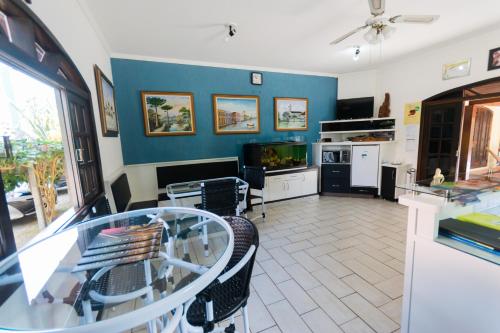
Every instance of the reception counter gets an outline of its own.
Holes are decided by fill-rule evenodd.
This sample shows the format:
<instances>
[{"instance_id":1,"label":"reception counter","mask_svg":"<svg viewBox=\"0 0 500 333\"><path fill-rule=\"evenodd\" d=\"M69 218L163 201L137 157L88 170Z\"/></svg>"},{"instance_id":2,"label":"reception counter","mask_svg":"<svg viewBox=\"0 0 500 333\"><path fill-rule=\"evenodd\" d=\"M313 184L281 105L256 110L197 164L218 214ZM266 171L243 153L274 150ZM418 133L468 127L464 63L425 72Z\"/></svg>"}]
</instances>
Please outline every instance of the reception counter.
<instances>
[{"instance_id":1,"label":"reception counter","mask_svg":"<svg viewBox=\"0 0 500 333\"><path fill-rule=\"evenodd\" d=\"M500 192L492 192L478 194L479 200L474 204L463 205L439 196L424 194L407 194L399 197L399 203L409 208L408 216L404 287L401 332L408 333L500 333L500 256L450 238L439 235L439 221L448 218L454 218L460 215L478 211L485 212L491 211L497 214L500 203Z\"/></svg>"}]
</instances>

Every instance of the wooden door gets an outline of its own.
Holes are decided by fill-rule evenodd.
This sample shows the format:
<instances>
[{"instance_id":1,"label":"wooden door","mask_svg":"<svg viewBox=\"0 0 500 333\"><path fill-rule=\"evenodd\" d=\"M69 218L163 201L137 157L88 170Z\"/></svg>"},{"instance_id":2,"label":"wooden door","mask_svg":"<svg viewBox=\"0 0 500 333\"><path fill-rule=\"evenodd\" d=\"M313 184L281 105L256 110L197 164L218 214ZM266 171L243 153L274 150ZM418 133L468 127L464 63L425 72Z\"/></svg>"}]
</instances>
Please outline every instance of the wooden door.
<instances>
[{"instance_id":1,"label":"wooden door","mask_svg":"<svg viewBox=\"0 0 500 333\"><path fill-rule=\"evenodd\" d=\"M490 140L491 129L493 117L493 113L490 109L481 106L477 106L474 111L473 116L473 130L471 152L471 169L486 167L488 160L488 151Z\"/></svg>"},{"instance_id":2,"label":"wooden door","mask_svg":"<svg viewBox=\"0 0 500 333\"><path fill-rule=\"evenodd\" d=\"M73 140L75 157L81 189L81 195L83 199L83 204L89 204L102 190L102 185L100 171L100 165L98 159L97 143L95 139L93 119L88 100L83 99L72 93L68 93L67 97L68 101L68 110Z\"/></svg>"},{"instance_id":3,"label":"wooden door","mask_svg":"<svg viewBox=\"0 0 500 333\"><path fill-rule=\"evenodd\" d=\"M463 107L462 102L455 102L443 104L423 104L420 134L419 155L417 171L417 180L427 180L433 177L436 168L440 168L445 176L447 180L454 180L456 175L456 170L461 120Z\"/></svg>"}]
</instances>

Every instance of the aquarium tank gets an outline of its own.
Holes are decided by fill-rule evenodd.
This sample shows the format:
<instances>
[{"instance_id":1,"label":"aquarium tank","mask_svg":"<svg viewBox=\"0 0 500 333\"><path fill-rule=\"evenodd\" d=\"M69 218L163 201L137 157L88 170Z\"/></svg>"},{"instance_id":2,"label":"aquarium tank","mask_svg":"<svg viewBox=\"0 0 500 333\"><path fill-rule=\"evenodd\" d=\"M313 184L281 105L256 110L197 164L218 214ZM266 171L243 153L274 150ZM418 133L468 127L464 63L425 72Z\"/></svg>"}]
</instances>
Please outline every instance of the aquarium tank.
<instances>
[{"instance_id":1,"label":"aquarium tank","mask_svg":"<svg viewBox=\"0 0 500 333\"><path fill-rule=\"evenodd\" d=\"M270 143L251 143L243 145L244 161L245 166L264 166L268 171L284 169L303 168L307 167L307 142L272 142Z\"/></svg>"}]
</instances>

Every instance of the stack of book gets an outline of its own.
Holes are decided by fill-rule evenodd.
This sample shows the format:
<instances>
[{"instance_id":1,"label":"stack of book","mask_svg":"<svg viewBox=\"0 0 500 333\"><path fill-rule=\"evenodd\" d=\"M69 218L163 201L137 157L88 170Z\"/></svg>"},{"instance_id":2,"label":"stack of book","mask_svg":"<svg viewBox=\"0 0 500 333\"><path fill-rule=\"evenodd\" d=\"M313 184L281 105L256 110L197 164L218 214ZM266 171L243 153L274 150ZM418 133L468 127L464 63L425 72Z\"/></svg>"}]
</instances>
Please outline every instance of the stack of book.
<instances>
[{"instance_id":1,"label":"stack of book","mask_svg":"<svg viewBox=\"0 0 500 333\"><path fill-rule=\"evenodd\" d=\"M111 228L102 230L90 244L73 270L74 272L88 270L98 269L103 267L134 263L144 260L158 257L163 230L163 225L160 223L152 223L154 224Z\"/></svg>"}]
</instances>

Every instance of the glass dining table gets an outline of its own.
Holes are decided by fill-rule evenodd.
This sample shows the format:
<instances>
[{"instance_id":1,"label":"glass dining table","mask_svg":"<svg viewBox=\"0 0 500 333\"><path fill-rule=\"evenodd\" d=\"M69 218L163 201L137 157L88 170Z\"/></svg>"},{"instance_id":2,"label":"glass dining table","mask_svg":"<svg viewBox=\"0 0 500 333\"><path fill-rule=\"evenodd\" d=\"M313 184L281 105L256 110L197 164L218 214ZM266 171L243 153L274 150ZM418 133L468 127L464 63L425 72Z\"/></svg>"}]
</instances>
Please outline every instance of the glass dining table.
<instances>
[{"instance_id":1,"label":"glass dining table","mask_svg":"<svg viewBox=\"0 0 500 333\"><path fill-rule=\"evenodd\" d=\"M171 207L159 207L111 215L81 223L26 247L0 262L0 331L47 332L121 332L140 327L149 332L157 332L179 322L183 305L217 278L226 266L233 251L234 237L231 227L224 219L208 212L191 208ZM206 224L208 232L209 256L204 255L204 249L196 232L192 233L190 227L197 224L201 217ZM189 261L185 256L186 247L189 251Z\"/></svg>"}]
</instances>

